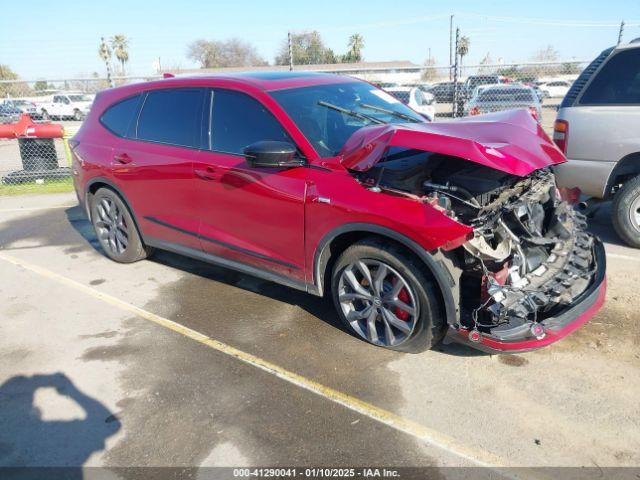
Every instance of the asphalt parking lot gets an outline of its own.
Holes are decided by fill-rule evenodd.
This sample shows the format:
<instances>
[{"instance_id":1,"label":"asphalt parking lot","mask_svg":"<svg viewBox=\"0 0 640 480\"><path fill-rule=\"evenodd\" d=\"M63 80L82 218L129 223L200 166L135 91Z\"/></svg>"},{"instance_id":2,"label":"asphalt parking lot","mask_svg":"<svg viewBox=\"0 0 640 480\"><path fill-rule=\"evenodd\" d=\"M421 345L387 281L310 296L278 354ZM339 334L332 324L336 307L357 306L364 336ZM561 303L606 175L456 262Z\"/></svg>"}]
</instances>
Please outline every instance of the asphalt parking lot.
<instances>
[{"instance_id":1,"label":"asphalt parking lot","mask_svg":"<svg viewBox=\"0 0 640 480\"><path fill-rule=\"evenodd\" d=\"M503 466L640 466L640 337L639 328L640 252L623 246L611 229L609 212L605 206L592 222L592 229L606 241L609 287L605 306L588 324L566 339L541 351L510 356L486 355L459 345L444 345L420 355L400 354L372 347L342 331L328 301L247 276L166 253L132 265L118 265L104 257L72 194L0 198L0 466L22 465L103 466L188 466L323 465L462 466L484 464Z\"/></svg>"}]
</instances>

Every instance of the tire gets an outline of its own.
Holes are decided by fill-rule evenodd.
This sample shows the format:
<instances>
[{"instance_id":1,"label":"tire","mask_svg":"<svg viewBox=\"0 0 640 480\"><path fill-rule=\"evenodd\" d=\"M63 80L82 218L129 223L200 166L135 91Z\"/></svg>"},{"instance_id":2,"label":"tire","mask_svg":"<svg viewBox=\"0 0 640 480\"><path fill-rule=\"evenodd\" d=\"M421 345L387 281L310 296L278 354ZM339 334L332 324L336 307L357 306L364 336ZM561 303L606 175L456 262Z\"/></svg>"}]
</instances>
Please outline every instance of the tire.
<instances>
[{"instance_id":1,"label":"tire","mask_svg":"<svg viewBox=\"0 0 640 480\"><path fill-rule=\"evenodd\" d=\"M79 110L76 110L74 111L73 120L80 121L83 119L83 115L82 114Z\"/></svg>"},{"instance_id":2,"label":"tire","mask_svg":"<svg viewBox=\"0 0 640 480\"><path fill-rule=\"evenodd\" d=\"M627 181L615 195L612 206L612 220L615 231L626 244L635 248L640 248L640 175Z\"/></svg>"},{"instance_id":3,"label":"tire","mask_svg":"<svg viewBox=\"0 0 640 480\"><path fill-rule=\"evenodd\" d=\"M45 121L47 121L51 120L51 118L46 110L42 110L41 113L41 119Z\"/></svg>"},{"instance_id":4,"label":"tire","mask_svg":"<svg viewBox=\"0 0 640 480\"><path fill-rule=\"evenodd\" d=\"M118 194L107 188L100 188L91 198L91 221L100 245L107 256L118 263L132 263L147 258L153 251L149 248L145 247L135 223L127 207Z\"/></svg>"},{"instance_id":5,"label":"tire","mask_svg":"<svg viewBox=\"0 0 640 480\"><path fill-rule=\"evenodd\" d=\"M446 323L441 312L440 295L434 280L420 260L394 244L389 244L376 238L367 238L349 247L340 256L333 267L331 279L332 296L338 315L351 333L371 344L398 351L410 353L419 353L434 347L446 333ZM370 271L368 277L364 272L362 265ZM372 298L365 299L362 289ZM383 264L387 270L380 270ZM353 288L354 281L359 288Z\"/></svg>"}]
</instances>

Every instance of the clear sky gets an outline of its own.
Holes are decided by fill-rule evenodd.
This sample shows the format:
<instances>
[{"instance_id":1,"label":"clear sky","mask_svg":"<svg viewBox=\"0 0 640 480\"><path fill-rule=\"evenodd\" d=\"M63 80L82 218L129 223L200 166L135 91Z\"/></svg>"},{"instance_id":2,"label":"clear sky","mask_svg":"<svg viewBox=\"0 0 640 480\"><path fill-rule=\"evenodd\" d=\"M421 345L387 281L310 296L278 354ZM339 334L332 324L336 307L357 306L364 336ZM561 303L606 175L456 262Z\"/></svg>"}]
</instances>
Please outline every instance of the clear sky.
<instances>
[{"instance_id":1,"label":"clear sky","mask_svg":"<svg viewBox=\"0 0 640 480\"><path fill-rule=\"evenodd\" d=\"M70 0L17 2L2 0L0 23L0 64L7 64L25 79L47 78L52 79L106 72L97 55L100 36L123 34L130 38L130 73L142 75L153 73L155 60L160 56L163 67L194 67L186 57L186 45L199 38L212 39L242 38L254 44L262 55L271 62L288 31L319 30L328 46L339 52L346 51L347 36L358 31L365 39L364 58L371 61L406 60L421 63L427 58L429 48L438 65L447 65L449 53L449 14L456 14L455 22L472 41L466 64L478 63L488 52L494 60L525 61L546 45L553 45L563 59L587 60L616 42L619 22L624 19L628 24L624 37L627 41L640 35L640 0L554 0L520 1L492 0L426 1L392 0L250 1L244 0L222 1L165 0L145 1L128 0L80 1Z\"/></svg>"}]
</instances>

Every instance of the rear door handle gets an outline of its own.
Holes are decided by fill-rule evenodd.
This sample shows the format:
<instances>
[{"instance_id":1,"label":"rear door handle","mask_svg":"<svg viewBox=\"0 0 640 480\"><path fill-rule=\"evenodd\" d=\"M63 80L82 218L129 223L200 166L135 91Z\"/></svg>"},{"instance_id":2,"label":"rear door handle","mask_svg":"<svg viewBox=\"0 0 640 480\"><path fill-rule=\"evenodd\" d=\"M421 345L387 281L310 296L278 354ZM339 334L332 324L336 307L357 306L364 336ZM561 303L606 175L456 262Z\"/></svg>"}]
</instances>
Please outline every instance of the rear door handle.
<instances>
[{"instance_id":1,"label":"rear door handle","mask_svg":"<svg viewBox=\"0 0 640 480\"><path fill-rule=\"evenodd\" d=\"M122 154L118 154L114 155L114 161L121 164L128 164L132 162L132 158L129 155L125 153L120 153Z\"/></svg>"},{"instance_id":2,"label":"rear door handle","mask_svg":"<svg viewBox=\"0 0 640 480\"><path fill-rule=\"evenodd\" d=\"M204 180L206 180L211 181L216 179L215 174L215 168L210 166L208 166L204 169L195 169L194 171L195 175Z\"/></svg>"}]
</instances>

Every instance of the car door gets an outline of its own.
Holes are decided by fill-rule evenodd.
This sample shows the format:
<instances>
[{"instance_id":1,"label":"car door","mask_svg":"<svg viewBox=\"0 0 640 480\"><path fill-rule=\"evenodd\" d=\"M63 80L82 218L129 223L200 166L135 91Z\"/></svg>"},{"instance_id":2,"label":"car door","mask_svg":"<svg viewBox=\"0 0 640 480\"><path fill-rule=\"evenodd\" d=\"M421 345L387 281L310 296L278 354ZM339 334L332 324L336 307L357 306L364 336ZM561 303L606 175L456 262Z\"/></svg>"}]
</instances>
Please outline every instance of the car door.
<instances>
[{"instance_id":1,"label":"car door","mask_svg":"<svg viewBox=\"0 0 640 480\"><path fill-rule=\"evenodd\" d=\"M156 244L170 248L180 245L199 250L200 246L197 233L199 224L198 207L194 201L193 163L199 156L202 143L202 115L205 90L200 88L173 88L150 91L142 94L136 118L126 138L119 138L113 145L112 173L121 187L134 211L143 234Z\"/></svg>"},{"instance_id":2,"label":"car door","mask_svg":"<svg viewBox=\"0 0 640 480\"><path fill-rule=\"evenodd\" d=\"M244 148L258 141L273 140L293 142L275 116L259 101L245 93L226 89L210 90L209 116L210 120L210 148L200 156L194 166L201 222L200 226L201 246L205 252L298 281L304 281L304 207L306 171L305 167L287 168L254 168L248 164L243 154Z\"/></svg>"}]
</instances>

